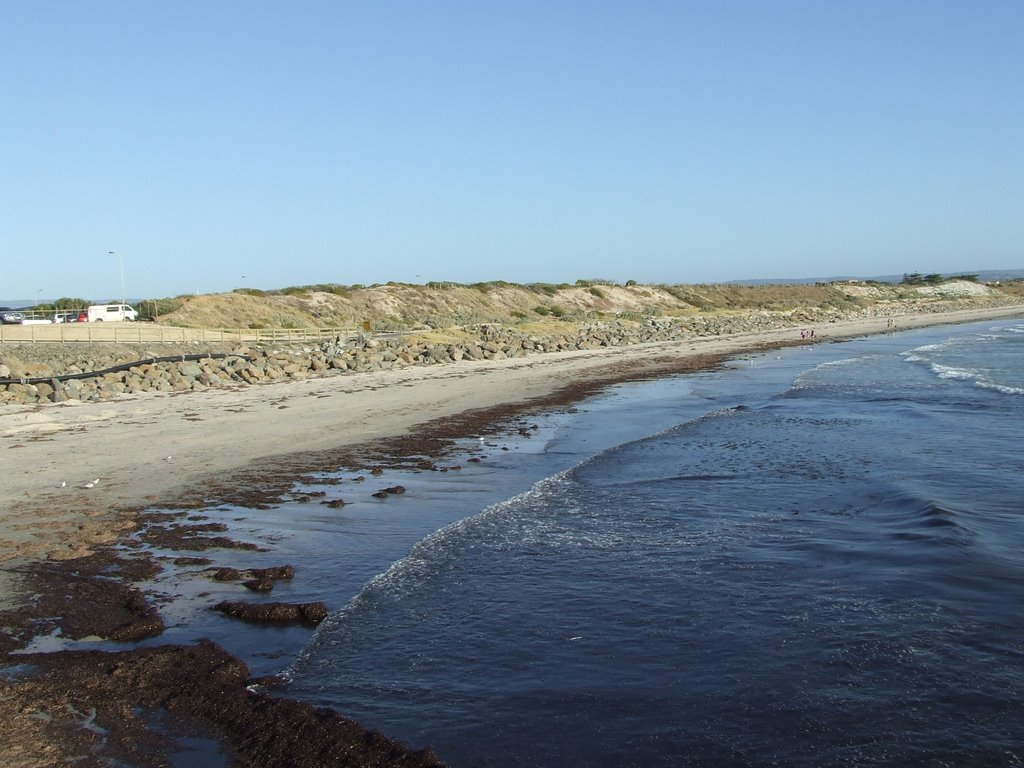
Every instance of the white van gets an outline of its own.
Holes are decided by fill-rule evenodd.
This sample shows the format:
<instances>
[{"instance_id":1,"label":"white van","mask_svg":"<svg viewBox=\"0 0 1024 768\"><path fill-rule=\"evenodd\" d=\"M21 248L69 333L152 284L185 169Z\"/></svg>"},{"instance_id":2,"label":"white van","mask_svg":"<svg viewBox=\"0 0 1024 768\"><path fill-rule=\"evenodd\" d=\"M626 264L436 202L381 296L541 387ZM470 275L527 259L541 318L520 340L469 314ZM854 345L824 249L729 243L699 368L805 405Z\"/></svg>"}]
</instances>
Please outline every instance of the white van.
<instances>
[{"instance_id":1,"label":"white van","mask_svg":"<svg viewBox=\"0 0 1024 768\"><path fill-rule=\"evenodd\" d=\"M107 305L92 305L87 308L87 317L89 322L112 321L135 321L138 317L138 313L130 305L122 304L111 304Z\"/></svg>"}]
</instances>

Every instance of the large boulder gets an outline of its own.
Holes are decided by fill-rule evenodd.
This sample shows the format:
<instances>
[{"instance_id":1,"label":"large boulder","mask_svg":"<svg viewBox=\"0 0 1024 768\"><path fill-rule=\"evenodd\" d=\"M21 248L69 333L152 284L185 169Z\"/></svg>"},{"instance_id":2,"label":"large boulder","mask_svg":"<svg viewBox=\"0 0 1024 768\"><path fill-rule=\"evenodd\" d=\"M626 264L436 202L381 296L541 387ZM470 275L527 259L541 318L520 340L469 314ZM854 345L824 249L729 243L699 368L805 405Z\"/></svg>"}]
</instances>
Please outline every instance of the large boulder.
<instances>
[{"instance_id":1,"label":"large boulder","mask_svg":"<svg viewBox=\"0 0 1024 768\"><path fill-rule=\"evenodd\" d=\"M233 617L257 622L317 624L327 616L328 612L324 602L298 603L299 604L275 602L261 603L253 603L241 601L223 601L212 608Z\"/></svg>"}]
</instances>

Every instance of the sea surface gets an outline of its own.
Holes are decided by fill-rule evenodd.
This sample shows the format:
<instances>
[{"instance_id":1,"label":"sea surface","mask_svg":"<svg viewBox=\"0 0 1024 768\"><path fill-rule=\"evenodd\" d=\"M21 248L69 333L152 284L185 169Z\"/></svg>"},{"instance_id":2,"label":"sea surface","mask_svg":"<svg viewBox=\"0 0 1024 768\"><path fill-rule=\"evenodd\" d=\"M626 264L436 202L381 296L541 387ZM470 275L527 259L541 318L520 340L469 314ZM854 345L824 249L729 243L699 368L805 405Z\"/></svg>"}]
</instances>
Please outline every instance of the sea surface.
<instances>
[{"instance_id":1,"label":"sea surface","mask_svg":"<svg viewBox=\"0 0 1024 768\"><path fill-rule=\"evenodd\" d=\"M323 489L352 501L341 510L295 502L247 519L254 537L272 530L274 560L302 563L300 578L273 599L322 598L336 610L311 634L281 635L299 651L256 658L255 672L285 671L291 681L283 693L335 709L413 747L431 746L454 768L606 766L1018 766L1024 764L1024 320L1006 320L903 332L739 357L721 370L617 386L564 412L526 420L527 437L467 436L449 472L387 472L382 477L325 476ZM370 492L397 483L408 492L379 501ZM212 633L231 650L238 632Z\"/></svg>"}]
</instances>

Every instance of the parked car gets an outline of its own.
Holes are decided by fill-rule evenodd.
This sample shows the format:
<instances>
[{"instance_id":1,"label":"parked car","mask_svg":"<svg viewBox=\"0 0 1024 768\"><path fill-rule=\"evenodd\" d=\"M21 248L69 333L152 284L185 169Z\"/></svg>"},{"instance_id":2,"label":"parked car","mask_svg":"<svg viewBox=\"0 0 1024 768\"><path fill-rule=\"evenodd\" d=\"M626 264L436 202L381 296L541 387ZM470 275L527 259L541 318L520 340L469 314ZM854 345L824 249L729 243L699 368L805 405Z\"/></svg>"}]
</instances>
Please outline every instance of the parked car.
<instances>
[{"instance_id":1,"label":"parked car","mask_svg":"<svg viewBox=\"0 0 1024 768\"><path fill-rule=\"evenodd\" d=\"M116 305L92 305L87 308L87 318L89 322L114 321L134 321L138 319L138 312L128 304L118 304Z\"/></svg>"},{"instance_id":2,"label":"parked car","mask_svg":"<svg viewBox=\"0 0 1024 768\"><path fill-rule=\"evenodd\" d=\"M4 324L21 324L24 319L24 315L22 312L11 310L0 311L0 321Z\"/></svg>"}]
</instances>

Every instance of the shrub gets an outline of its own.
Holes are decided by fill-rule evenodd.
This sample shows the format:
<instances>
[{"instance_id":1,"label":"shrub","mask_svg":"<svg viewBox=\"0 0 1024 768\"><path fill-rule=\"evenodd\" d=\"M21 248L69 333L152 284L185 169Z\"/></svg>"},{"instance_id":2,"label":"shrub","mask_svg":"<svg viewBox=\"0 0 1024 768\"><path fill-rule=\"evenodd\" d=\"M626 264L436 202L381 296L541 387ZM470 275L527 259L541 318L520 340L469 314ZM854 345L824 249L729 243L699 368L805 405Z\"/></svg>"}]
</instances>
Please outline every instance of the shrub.
<instances>
[{"instance_id":1,"label":"shrub","mask_svg":"<svg viewBox=\"0 0 1024 768\"><path fill-rule=\"evenodd\" d=\"M470 287L485 293L495 288L510 287L512 284L502 280L496 280L494 281L490 281L471 284Z\"/></svg>"},{"instance_id":2,"label":"shrub","mask_svg":"<svg viewBox=\"0 0 1024 768\"><path fill-rule=\"evenodd\" d=\"M349 288L343 285L334 283L316 284L300 287L283 289L282 293L289 295L303 295L297 292L302 291L305 293L313 292L328 293L341 296L346 296L349 292Z\"/></svg>"},{"instance_id":3,"label":"shrub","mask_svg":"<svg viewBox=\"0 0 1024 768\"><path fill-rule=\"evenodd\" d=\"M136 307L142 318L150 320L157 320L162 316L168 315L181 308L184 303L184 299L179 298L151 299L141 301Z\"/></svg>"},{"instance_id":4,"label":"shrub","mask_svg":"<svg viewBox=\"0 0 1024 768\"><path fill-rule=\"evenodd\" d=\"M606 298L606 293L596 286L592 286L588 288L588 292L596 297L601 299Z\"/></svg>"},{"instance_id":5,"label":"shrub","mask_svg":"<svg viewBox=\"0 0 1024 768\"><path fill-rule=\"evenodd\" d=\"M526 286L526 287L535 292L544 294L550 296L557 295L558 289L555 285L544 283L533 283Z\"/></svg>"},{"instance_id":6,"label":"shrub","mask_svg":"<svg viewBox=\"0 0 1024 768\"><path fill-rule=\"evenodd\" d=\"M85 299L64 297L56 300L53 304L53 309L60 310L79 309L89 306L91 302Z\"/></svg>"}]
</instances>

